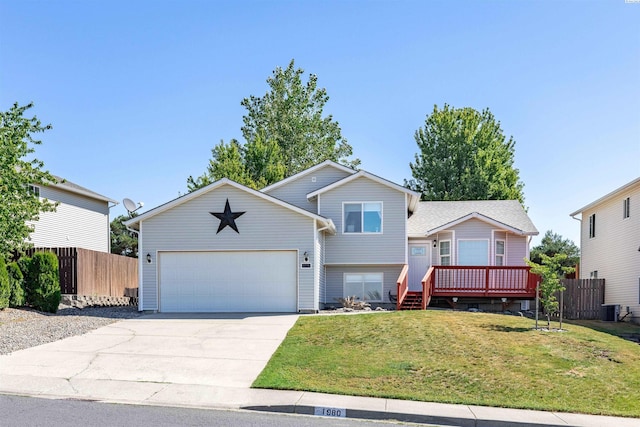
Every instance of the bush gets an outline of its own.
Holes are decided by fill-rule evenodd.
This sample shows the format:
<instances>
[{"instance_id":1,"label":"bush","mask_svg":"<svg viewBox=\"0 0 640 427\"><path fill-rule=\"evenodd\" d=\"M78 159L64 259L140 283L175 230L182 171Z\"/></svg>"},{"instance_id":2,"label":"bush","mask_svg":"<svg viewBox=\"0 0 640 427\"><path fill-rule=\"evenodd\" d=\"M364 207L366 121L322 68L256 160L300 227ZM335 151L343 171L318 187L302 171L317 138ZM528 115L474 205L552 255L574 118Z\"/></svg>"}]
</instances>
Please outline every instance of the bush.
<instances>
[{"instance_id":1,"label":"bush","mask_svg":"<svg viewBox=\"0 0 640 427\"><path fill-rule=\"evenodd\" d=\"M61 298L61 292L59 280L58 259L54 253L46 252L36 252L31 259L30 266L25 288L27 292L27 302L37 310L53 313L57 311Z\"/></svg>"},{"instance_id":2,"label":"bush","mask_svg":"<svg viewBox=\"0 0 640 427\"><path fill-rule=\"evenodd\" d=\"M9 278L5 264L4 258L0 256L0 310L1 310L9 306L10 289Z\"/></svg>"},{"instance_id":3,"label":"bush","mask_svg":"<svg viewBox=\"0 0 640 427\"><path fill-rule=\"evenodd\" d=\"M9 278L10 288L10 292L9 307L20 307L25 305L24 277L20 268L17 263L14 262L7 265L7 271Z\"/></svg>"}]
</instances>

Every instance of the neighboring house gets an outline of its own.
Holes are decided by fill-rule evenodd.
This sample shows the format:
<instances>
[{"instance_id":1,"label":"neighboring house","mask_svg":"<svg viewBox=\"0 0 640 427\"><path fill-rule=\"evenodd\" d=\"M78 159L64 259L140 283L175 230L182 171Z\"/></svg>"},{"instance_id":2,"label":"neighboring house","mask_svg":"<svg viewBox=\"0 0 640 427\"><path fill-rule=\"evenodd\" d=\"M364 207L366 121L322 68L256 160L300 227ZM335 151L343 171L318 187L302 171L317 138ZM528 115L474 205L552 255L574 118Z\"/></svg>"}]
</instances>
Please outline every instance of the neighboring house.
<instances>
[{"instance_id":1,"label":"neighboring house","mask_svg":"<svg viewBox=\"0 0 640 427\"><path fill-rule=\"evenodd\" d=\"M580 214L580 236L581 246L580 279L601 278L605 279L605 304L621 305L621 317L630 312L628 317L635 322L640 322L640 177L570 214L574 218Z\"/></svg>"},{"instance_id":2,"label":"neighboring house","mask_svg":"<svg viewBox=\"0 0 640 427\"><path fill-rule=\"evenodd\" d=\"M38 221L32 222L35 228L29 237L35 248L73 247L87 249L102 252L110 252L110 234L109 209L118 202L54 175L57 182L44 186L30 186L31 190L35 192L38 196L59 203L55 212L48 212L40 213Z\"/></svg>"},{"instance_id":3,"label":"neighboring house","mask_svg":"<svg viewBox=\"0 0 640 427\"><path fill-rule=\"evenodd\" d=\"M126 226L139 232L140 274L140 310L156 310L166 312L314 312L328 305L336 305L339 298L354 295L375 304L395 304L401 278L409 265L416 289L431 265L454 264L462 260L470 265L516 265L525 270L523 258L528 255L529 236L537 233L518 202L419 202L419 194L365 171L356 171L333 162L326 161L258 191L224 179L162 205L126 222ZM444 258L445 242L449 242L449 259ZM427 262L413 263L419 257L427 258ZM432 250L433 241L438 251Z\"/></svg>"}]
</instances>

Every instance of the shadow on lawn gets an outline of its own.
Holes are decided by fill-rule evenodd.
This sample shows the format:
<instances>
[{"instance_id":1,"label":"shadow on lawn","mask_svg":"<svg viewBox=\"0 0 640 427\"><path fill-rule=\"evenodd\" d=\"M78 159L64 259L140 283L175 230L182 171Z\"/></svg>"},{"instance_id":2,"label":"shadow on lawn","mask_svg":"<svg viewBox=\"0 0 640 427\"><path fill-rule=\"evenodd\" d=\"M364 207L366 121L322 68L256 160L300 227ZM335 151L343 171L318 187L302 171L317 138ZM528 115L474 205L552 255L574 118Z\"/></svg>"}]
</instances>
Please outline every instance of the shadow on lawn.
<instances>
[{"instance_id":1,"label":"shadow on lawn","mask_svg":"<svg viewBox=\"0 0 640 427\"><path fill-rule=\"evenodd\" d=\"M494 331L503 332L519 332L517 333L529 332L533 330L532 328L526 327L514 327L502 325L494 324L492 325L488 325L483 328Z\"/></svg>"}]
</instances>

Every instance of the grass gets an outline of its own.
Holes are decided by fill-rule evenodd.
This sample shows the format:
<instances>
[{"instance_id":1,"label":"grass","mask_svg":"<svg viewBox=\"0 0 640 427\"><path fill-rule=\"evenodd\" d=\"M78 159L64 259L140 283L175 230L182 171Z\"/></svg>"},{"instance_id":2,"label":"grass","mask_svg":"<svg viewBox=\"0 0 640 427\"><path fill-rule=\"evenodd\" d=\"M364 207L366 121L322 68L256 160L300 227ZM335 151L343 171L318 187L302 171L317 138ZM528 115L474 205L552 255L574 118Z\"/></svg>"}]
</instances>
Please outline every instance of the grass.
<instances>
[{"instance_id":1,"label":"grass","mask_svg":"<svg viewBox=\"0 0 640 427\"><path fill-rule=\"evenodd\" d=\"M252 386L259 388L286 389L436 402L640 417L640 345L622 339L612 330L613 326L594 321L604 332L575 324L564 324L565 332L545 332L533 329L534 321L525 318L492 314L429 310L369 314L301 317ZM623 326L640 333L640 327L625 325Z\"/></svg>"}]
</instances>

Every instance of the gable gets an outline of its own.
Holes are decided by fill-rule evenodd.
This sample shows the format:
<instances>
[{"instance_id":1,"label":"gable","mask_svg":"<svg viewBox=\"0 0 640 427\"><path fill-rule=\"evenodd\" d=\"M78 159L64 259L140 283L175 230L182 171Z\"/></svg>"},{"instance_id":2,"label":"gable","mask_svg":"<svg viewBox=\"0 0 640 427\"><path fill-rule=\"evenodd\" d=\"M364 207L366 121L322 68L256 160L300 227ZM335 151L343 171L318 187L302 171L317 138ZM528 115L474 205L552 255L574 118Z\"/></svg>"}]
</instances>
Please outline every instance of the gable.
<instances>
[{"instance_id":1,"label":"gable","mask_svg":"<svg viewBox=\"0 0 640 427\"><path fill-rule=\"evenodd\" d=\"M329 185L355 173L355 171L341 166L332 162L328 163L326 162L322 164L281 181L263 189L262 192L266 193L272 196L314 213L318 213L316 200L307 200L307 194L318 189Z\"/></svg>"},{"instance_id":2,"label":"gable","mask_svg":"<svg viewBox=\"0 0 640 427\"><path fill-rule=\"evenodd\" d=\"M124 226L139 229L142 222L151 220L155 217L162 215L164 217L177 215L184 221L190 221L194 219L189 210L193 206L198 206L202 203L198 199L209 200L213 197L217 200L220 195L229 194L244 194L243 198L253 198L261 200L264 204L263 206L275 205L283 209L278 211L302 216L317 221L330 232L334 231L333 223L328 219L315 214L258 191L251 189L226 178L224 178L203 188L173 200L136 217L124 222ZM224 202L221 208L212 207L207 213L210 217L210 212L222 212L224 209ZM199 222L205 214L199 213ZM208 193L215 193L213 196ZM232 210L237 209L232 206ZM268 221L268 216L264 218Z\"/></svg>"}]
</instances>

